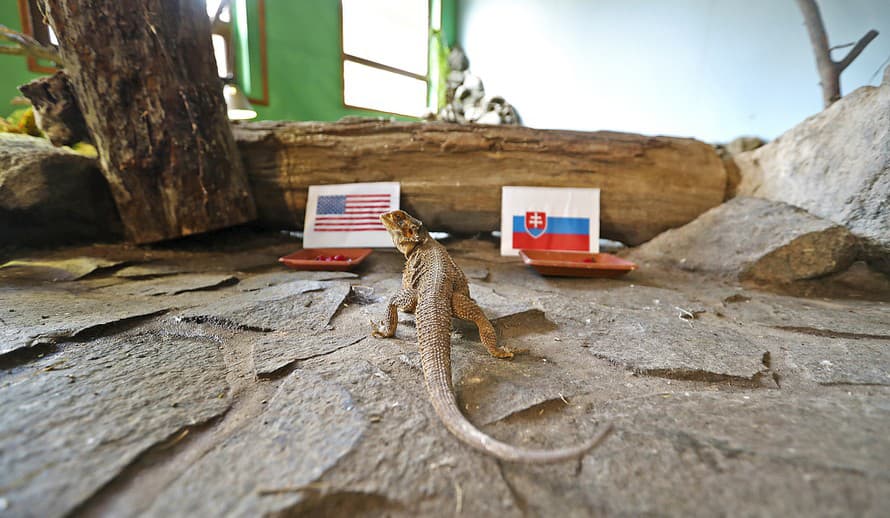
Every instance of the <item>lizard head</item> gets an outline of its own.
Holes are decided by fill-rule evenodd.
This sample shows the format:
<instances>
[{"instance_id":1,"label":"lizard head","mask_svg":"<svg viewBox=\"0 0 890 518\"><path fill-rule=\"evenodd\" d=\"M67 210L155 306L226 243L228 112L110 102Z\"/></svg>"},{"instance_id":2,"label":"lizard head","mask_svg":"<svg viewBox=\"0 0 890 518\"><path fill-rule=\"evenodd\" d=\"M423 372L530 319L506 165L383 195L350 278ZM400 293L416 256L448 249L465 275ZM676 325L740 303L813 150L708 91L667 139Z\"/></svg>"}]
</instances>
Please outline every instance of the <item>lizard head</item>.
<instances>
[{"instance_id":1,"label":"lizard head","mask_svg":"<svg viewBox=\"0 0 890 518\"><path fill-rule=\"evenodd\" d=\"M419 245L429 239L429 235L421 221L400 210L397 210L380 215L380 220L389 233L397 249L403 253L406 257Z\"/></svg>"}]
</instances>

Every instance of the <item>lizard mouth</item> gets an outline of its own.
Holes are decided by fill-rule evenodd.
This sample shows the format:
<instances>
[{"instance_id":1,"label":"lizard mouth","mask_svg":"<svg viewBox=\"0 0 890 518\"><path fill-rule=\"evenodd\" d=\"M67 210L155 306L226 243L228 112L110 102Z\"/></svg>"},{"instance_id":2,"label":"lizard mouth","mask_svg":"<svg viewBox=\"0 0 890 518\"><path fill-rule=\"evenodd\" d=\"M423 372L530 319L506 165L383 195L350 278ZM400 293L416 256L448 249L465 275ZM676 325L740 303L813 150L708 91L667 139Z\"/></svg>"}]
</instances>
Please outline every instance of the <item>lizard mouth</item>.
<instances>
[{"instance_id":1,"label":"lizard mouth","mask_svg":"<svg viewBox=\"0 0 890 518\"><path fill-rule=\"evenodd\" d=\"M399 228L399 221L403 219L404 211L397 210L386 213L380 215L379 218L384 226L389 230L395 230Z\"/></svg>"}]
</instances>

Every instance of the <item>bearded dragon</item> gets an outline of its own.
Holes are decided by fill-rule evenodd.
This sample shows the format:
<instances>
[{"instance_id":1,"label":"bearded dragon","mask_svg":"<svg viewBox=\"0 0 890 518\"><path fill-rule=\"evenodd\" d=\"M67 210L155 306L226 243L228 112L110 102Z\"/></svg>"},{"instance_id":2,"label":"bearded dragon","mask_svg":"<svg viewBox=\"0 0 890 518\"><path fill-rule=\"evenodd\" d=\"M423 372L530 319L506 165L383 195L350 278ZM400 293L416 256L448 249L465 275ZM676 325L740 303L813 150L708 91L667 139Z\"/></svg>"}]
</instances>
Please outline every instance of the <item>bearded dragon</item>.
<instances>
[{"instance_id":1,"label":"bearded dragon","mask_svg":"<svg viewBox=\"0 0 890 518\"><path fill-rule=\"evenodd\" d=\"M478 328L481 340L491 355L498 358L509 359L518 351L499 346L494 328L471 296L466 278L443 246L431 237L422 222L399 209L379 216L396 247L406 258L401 288L389 300L384 319L378 322L372 321L372 335L379 338L394 337L398 321L397 309L415 313L417 335L425 384L434 410L446 428L460 440L472 447L505 461L532 463L550 463L578 458L601 443L613 429L607 426L591 440L579 446L548 450L521 448L498 441L479 430L460 412L452 387L451 358L451 341L452 317L472 321Z\"/></svg>"}]
</instances>

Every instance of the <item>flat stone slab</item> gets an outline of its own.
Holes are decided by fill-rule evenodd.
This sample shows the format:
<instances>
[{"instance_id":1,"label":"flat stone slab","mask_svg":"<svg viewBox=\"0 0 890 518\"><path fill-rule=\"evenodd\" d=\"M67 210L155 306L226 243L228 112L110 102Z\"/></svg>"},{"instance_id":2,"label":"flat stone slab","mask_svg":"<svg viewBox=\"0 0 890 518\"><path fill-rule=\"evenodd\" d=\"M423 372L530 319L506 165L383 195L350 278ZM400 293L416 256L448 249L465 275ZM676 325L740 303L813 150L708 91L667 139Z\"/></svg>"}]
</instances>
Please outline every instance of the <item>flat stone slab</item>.
<instances>
[{"instance_id":1,"label":"flat stone slab","mask_svg":"<svg viewBox=\"0 0 890 518\"><path fill-rule=\"evenodd\" d=\"M353 454L333 467L319 483L322 488L316 498L294 509L294 514L310 516L360 515L364 512L380 516L452 516L458 508L464 516L522 516L511 497L510 489L500 475L498 463L460 444L441 424L430 405L419 371L391 352L400 348L397 340L378 340L364 350L359 358L354 357L358 349L348 348L327 358L314 360L311 367L326 380L348 388L357 407L366 417L368 424ZM573 434L568 433L555 441L571 442ZM336 506L337 502L345 504L345 512Z\"/></svg>"},{"instance_id":2,"label":"flat stone slab","mask_svg":"<svg viewBox=\"0 0 890 518\"><path fill-rule=\"evenodd\" d=\"M806 336L785 334L790 338L786 361L803 369L808 377L819 384L828 385L890 385L890 336L880 339L821 336L811 335Z\"/></svg>"},{"instance_id":3,"label":"flat stone slab","mask_svg":"<svg viewBox=\"0 0 890 518\"><path fill-rule=\"evenodd\" d=\"M758 516L788 515L825 516L881 516L890 503L890 472L885 459L890 455L890 439L881 431L890 426L890 401L884 396L838 393L814 395L796 395L773 391L749 391L744 393L680 392L625 399L609 403L604 413L611 415L619 432L613 435L574 472L540 471L518 466L504 465L505 478L528 506L528 515L650 515L717 516L731 509Z\"/></svg>"},{"instance_id":4,"label":"flat stone slab","mask_svg":"<svg viewBox=\"0 0 890 518\"><path fill-rule=\"evenodd\" d=\"M69 513L116 476L141 453L169 438L185 427L200 424L224 412L230 404L226 370L218 343L208 338L197 336L184 329L168 328L163 331L137 331L92 341L87 344L70 343L57 353L3 374L0 378L0 480L0 494L6 503L6 511L18 516L61 516Z\"/></svg>"},{"instance_id":5,"label":"flat stone slab","mask_svg":"<svg viewBox=\"0 0 890 518\"><path fill-rule=\"evenodd\" d=\"M595 316L592 320L608 327L608 333L591 335L585 345L592 354L620 364L638 373L680 379L710 381L753 380L767 370L768 349L754 342L728 324L713 320L693 320L687 321L674 312L656 314L624 312Z\"/></svg>"},{"instance_id":6,"label":"flat stone slab","mask_svg":"<svg viewBox=\"0 0 890 518\"><path fill-rule=\"evenodd\" d=\"M325 281L345 279L356 279L360 276L351 272L303 271L284 271L280 272L265 273L252 276L246 279L239 284L238 289L242 291L254 291L298 280L309 281Z\"/></svg>"},{"instance_id":7,"label":"flat stone slab","mask_svg":"<svg viewBox=\"0 0 890 518\"><path fill-rule=\"evenodd\" d=\"M120 265L125 261L114 260L98 257L87 257L83 256L60 259L20 259L12 260L0 265L0 279L7 278L29 279L38 281L43 280L54 282L59 281L69 281L79 279L102 268L108 268Z\"/></svg>"},{"instance_id":8,"label":"flat stone slab","mask_svg":"<svg viewBox=\"0 0 890 518\"><path fill-rule=\"evenodd\" d=\"M599 302L584 301L576 296L551 296L540 301L550 315L560 316L558 333L562 340L575 344L592 354L638 373L671 378L706 381L753 381L767 371L769 349L738 329L738 325L712 314L707 305L666 290L639 287L618 290L619 294L627 293L626 308L616 308L609 305L610 301L621 299L620 295L601 297Z\"/></svg>"},{"instance_id":9,"label":"flat stone slab","mask_svg":"<svg viewBox=\"0 0 890 518\"><path fill-rule=\"evenodd\" d=\"M298 361L325 354L357 343L366 337L368 333L340 332L330 326L330 321L351 290L346 283L326 283L326 287L321 291L306 292L287 300L287 305L299 309L288 315L286 322L277 324L274 331L257 338L253 345L253 352L255 371L258 376L268 376Z\"/></svg>"},{"instance_id":10,"label":"flat stone slab","mask_svg":"<svg viewBox=\"0 0 890 518\"><path fill-rule=\"evenodd\" d=\"M798 334L802 338L809 336L830 336L855 339L890 338L890 322L887 317L890 307L890 303L878 301L857 301L855 310L851 310L848 305L840 301L812 299L801 299L784 296L764 296L756 291L750 293L737 302L731 302L731 297L726 300L721 310L726 317L745 322Z\"/></svg>"},{"instance_id":11,"label":"flat stone slab","mask_svg":"<svg viewBox=\"0 0 890 518\"><path fill-rule=\"evenodd\" d=\"M238 278L232 275L212 274L187 274L166 276L153 279L127 282L97 289L96 292L125 296L153 297L165 295L177 295L183 293L213 289L238 283Z\"/></svg>"},{"instance_id":12,"label":"flat stone slab","mask_svg":"<svg viewBox=\"0 0 890 518\"><path fill-rule=\"evenodd\" d=\"M852 264L857 254L857 239L843 226L812 215L800 209L784 203L749 197L737 197L706 212L685 226L666 231L630 253L631 260L643 262L667 262L687 270L725 274L743 280L782 283L822 276L844 270Z\"/></svg>"},{"instance_id":13,"label":"flat stone slab","mask_svg":"<svg viewBox=\"0 0 890 518\"><path fill-rule=\"evenodd\" d=\"M398 288L404 259L393 252L376 253L360 268L361 280L285 270L275 263L246 271L219 269L232 254L272 256L265 237L261 251L235 232L221 251L215 238L142 249L108 247L110 260L160 259L196 269L191 273L130 278L99 271L85 279L62 283L14 282L0 286L0 330L44 321L35 300L69 307L58 318L75 326L89 312L104 319L111 310L162 302L171 306L164 317L94 326L83 332L44 338L55 343L1 359L0 387L0 509L11 515L144 514L151 516L258 515L347 516L722 515L728 508L741 515L881 515L890 505L887 430L890 424L888 303L875 300L782 296L738 285L723 278L675 269L643 268L621 279L564 279L539 276L485 241L455 242L459 260L489 271L485 281L474 282L470 289L497 328L501 344L529 351L510 360L493 359L480 343L474 325L456 321L451 335L453 380L461 411L485 432L506 443L535 448L569 447L595 435L605 421L615 424L615 434L580 461L538 467L499 462L461 443L445 429L431 406L420 367L413 315L402 314L395 339L369 338L369 319L380 319L387 298ZM53 257L103 256L93 249L62 250ZM238 284L212 287L216 275L240 278ZM28 469L26 483L9 483L14 469ZM172 295L177 285L211 288ZM22 495L39 504L23 512Z\"/></svg>"},{"instance_id":14,"label":"flat stone slab","mask_svg":"<svg viewBox=\"0 0 890 518\"><path fill-rule=\"evenodd\" d=\"M85 331L125 320L157 314L170 309L172 303L153 297L135 297L123 299L110 296L103 297L85 294L75 294L64 290L32 289L24 291L13 288L0 289L0 316L4 324L0 329L0 356L25 348L40 344L53 342L73 337Z\"/></svg>"},{"instance_id":15,"label":"flat stone slab","mask_svg":"<svg viewBox=\"0 0 890 518\"><path fill-rule=\"evenodd\" d=\"M302 294L313 291L323 291L326 286L320 282L298 280L262 289L246 292L236 292L222 296L208 304L183 311L181 316L188 319L207 320L237 326L242 328L263 331L271 331L279 329L292 329L299 325L294 319L305 312L310 303Z\"/></svg>"},{"instance_id":16,"label":"flat stone slab","mask_svg":"<svg viewBox=\"0 0 890 518\"><path fill-rule=\"evenodd\" d=\"M316 373L296 370L286 378L257 420L231 436L187 470L178 481L160 495L146 514L153 516L258 516L278 512L285 512L313 493L310 485L352 450L360 440L367 423L366 418L354 403L349 392L337 384L326 381Z\"/></svg>"}]
</instances>

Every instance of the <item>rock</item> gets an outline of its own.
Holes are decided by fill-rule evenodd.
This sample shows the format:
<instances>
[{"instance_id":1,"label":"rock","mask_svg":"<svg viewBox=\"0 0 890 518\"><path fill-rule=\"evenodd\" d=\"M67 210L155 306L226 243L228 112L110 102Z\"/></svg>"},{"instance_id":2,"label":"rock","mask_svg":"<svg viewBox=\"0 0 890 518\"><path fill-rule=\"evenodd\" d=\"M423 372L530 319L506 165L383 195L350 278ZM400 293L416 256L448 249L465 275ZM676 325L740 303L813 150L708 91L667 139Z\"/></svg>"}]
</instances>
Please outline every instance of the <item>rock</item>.
<instances>
[{"instance_id":1,"label":"rock","mask_svg":"<svg viewBox=\"0 0 890 518\"><path fill-rule=\"evenodd\" d=\"M716 144L715 149L720 156L725 159L737 154L757 149L763 146L767 142L759 137L753 136L742 136L734 139L728 143L724 144Z\"/></svg>"},{"instance_id":2,"label":"rock","mask_svg":"<svg viewBox=\"0 0 890 518\"><path fill-rule=\"evenodd\" d=\"M823 111L807 119L772 142L754 151L736 155L735 160L741 171L740 194L765 198L798 206L815 215L845 226L861 239L866 258L871 265L885 272L890 272L890 82L877 87L864 86L839 100Z\"/></svg>"},{"instance_id":3,"label":"rock","mask_svg":"<svg viewBox=\"0 0 890 518\"><path fill-rule=\"evenodd\" d=\"M69 514L119 474L142 453L169 438L185 427L197 425L225 412L231 403L225 365L217 341L172 328L161 331L139 331L93 341L88 344L70 343L58 354L51 355L6 374L0 391L0 486L13 516L60 516Z\"/></svg>"},{"instance_id":4,"label":"rock","mask_svg":"<svg viewBox=\"0 0 890 518\"><path fill-rule=\"evenodd\" d=\"M160 495L146 514L152 516L262 516L296 505L313 492L311 485L357 445L367 425L364 416L354 403L350 394L340 385L328 382L312 372L299 371L287 376L262 416L224 441L188 469L179 480Z\"/></svg>"},{"instance_id":5,"label":"rock","mask_svg":"<svg viewBox=\"0 0 890 518\"><path fill-rule=\"evenodd\" d=\"M585 509L590 514L639 516L665 513L694 516L720 515L728 509L742 509L750 516L792 515L815 516L881 516L890 499L886 458L890 453L890 439L879 431L890 427L890 414L886 410L886 398L876 401L864 395L839 392L806 395L776 391L730 393L704 392L673 393L670 397L631 398L611 404L618 432L602 444L597 454L586 457L578 476L583 482L554 491L555 480L543 480L533 472L510 471L508 477L516 491L528 498L534 514L543 510L538 501L554 499L543 513Z\"/></svg>"},{"instance_id":6,"label":"rock","mask_svg":"<svg viewBox=\"0 0 890 518\"><path fill-rule=\"evenodd\" d=\"M305 292L285 300L285 307L299 308L297 311L289 311L284 320L273 324L275 331L265 334L253 344L254 365L257 376L263 377L271 375L295 362L326 354L357 343L367 337L367 334L342 333L328 325L350 291L348 283L326 283L324 290Z\"/></svg>"},{"instance_id":7,"label":"rock","mask_svg":"<svg viewBox=\"0 0 890 518\"><path fill-rule=\"evenodd\" d=\"M783 337L790 345L787 354L793 364L803 369L809 379L823 385L890 385L890 335L864 338L810 335L791 335L791 341L787 335Z\"/></svg>"},{"instance_id":8,"label":"rock","mask_svg":"<svg viewBox=\"0 0 890 518\"><path fill-rule=\"evenodd\" d=\"M591 353L641 374L677 379L708 381L755 381L767 371L769 352L764 346L753 341L744 333L736 329L737 325L714 318L700 318L698 312L678 307L664 307L653 311L615 310L601 309L591 315L589 329L580 329L571 340L576 340Z\"/></svg>"},{"instance_id":9,"label":"rock","mask_svg":"<svg viewBox=\"0 0 890 518\"><path fill-rule=\"evenodd\" d=\"M20 279L45 280L54 282L75 280L86 276L100 269L109 268L121 265L125 262L98 257L79 256L61 259L20 259L12 260L0 265L0 278L8 278L12 277Z\"/></svg>"},{"instance_id":10,"label":"rock","mask_svg":"<svg viewBox=\"0 0 890 518\"><path fill-rule=\"evenodd\" d=\"M706 212L685 226L665 232L631 252L630 257L638 261L666 262L678 265L685 269L723 274L743 280L780 283L817 277L844 270L855 260L857 253L857 240L846 228L784 203L749 197L738 197Z\"/></svg>"},{"instance_id":11,"label":"rock","mask_svg":"<svg viewBox=\"0 0 890 518\"><path fill-rule=\"evenodd\" d=\"M301 295L308 292L323 290L325 286L319 282L298 280L254 291L240 292L220 297L209 304L185 310L182 315L186 319L203 321L205 320L224 325L231 325L245 329L272 331L280 329L292 329L297 325L293 320L307 311L307 299ZM343 293L344 299L348 291L348 287Z\"/></svg>"},{"instance_id":12,"label":"rock","mask_svg":"<svg viewBox=\"0 0 890 518\"><path fill-rule=\"evenodd\" d=\"M238 283L238 278L230 275L209 273L205 274L196 273L166 276L147 280L125 282L101 288L96 292L112 294L123 297L136 296L142 297L168 295L176 295L189 292L211 290Z\"/></svg>"},{"instance_id":13,"label":"rock","mask_svg":"<svg viewBox=\"0 0 890 518\"><path fill-rule=\"evenodd\" d=\"M4 311L2 318L4 325L0 327L0 356L22 349L77 336L89 330L131 319L155 315L171 308L171 302L154 297L129 297L122 299L115 295L100 296L69 293L62 290L34 289L23 292L14 288L0 289L0 307L14 309L14 313Z\"/></svg>"},{"instance_id":14,"label":"rock","mask_svg":"<svg viewBox=\"0 0 890 518\"><path fill-rule=\"evenodd\" d=\"M253 276L240 282L238 288L241 291L254 291L296 280L319 281L323 281L343 279L355 279L359 277L356 273L341 271L283 271L279 272L266 273Z\"/></svg>"},{"instance_id":15,"label":"rock","mask_svg":"<svg viewBox=\"0 0 890 518\"><path fill-rule=\"evenodd\" d=\"M97 161L63 148L56 148L45 139L4 133L0 135L0 243L12 243L24 245L43 245L84 240L116 240L122 237L122 227L107 184L99 170Z\"/></svg>"}]
</instances>

